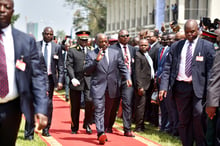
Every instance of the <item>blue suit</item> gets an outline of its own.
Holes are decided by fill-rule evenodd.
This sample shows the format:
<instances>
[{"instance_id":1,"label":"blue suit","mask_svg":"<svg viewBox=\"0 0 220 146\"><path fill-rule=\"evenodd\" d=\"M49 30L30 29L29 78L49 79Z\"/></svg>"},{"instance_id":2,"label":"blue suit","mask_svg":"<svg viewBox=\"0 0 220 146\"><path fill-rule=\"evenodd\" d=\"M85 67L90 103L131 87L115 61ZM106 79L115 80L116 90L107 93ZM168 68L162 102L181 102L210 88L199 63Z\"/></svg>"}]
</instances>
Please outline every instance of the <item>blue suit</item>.
<instances>
[{"instance_id":1,"label":"blue suit","mask_svg":"<svg viewBox=\"0 0 220 146\"><path fill-rule=\"evenodd\" d=\"M108 103L104 100L114 100L114 98L119 98L120 94L120 91L118 77L118 72L120 71L122 75L123 76L127 79L130 79L130 76L126 67L120 55L118 50L108 48L108 56L109 60L108 65L105 61L103 57L99 62L95 61L96 58L99 51L99 49L98 48L93 51L89 52L88 53L86 57L86 62L84 66L85 74L90 75L91 75L90 88L90 95L93 99L94 104L95 108L95 117L96 127L98 134L99 134L105 131L104 122L104 113L110 113L107 111L111 111L112 106L107 108L109 109L105 109L105 102ZM111 115L108 115L108 119L109 117ZM110 105L114 105L113 103Z\"/></svg>"},{"instance_id":2,"label":"blue suit","mask_svg":"<svg viewBox=\"0 0 220 146\"><path fill-rule=\"evenodd\" d=\"M12 28L12 34L14 45L14 59L15 63L23 57L23 61L26 65L25 71L21 71L21 70L15 67L15 78L19 96L17 99L4 103L0 104L0 114L1 118L0 125L1 123L0 138L0 145L14 145L17 137L17 131L18 133L21 117L21 112L24 113L25 117L27 121L31 121L33 117L33 114L39 113L47 115L48 107L48 98L46 95L46 79L41 67L40 57L38 52L34 38L16 29ZM4 116L1 116L3 112Z\"/></svg>"},{"instance_id":3,"label":"blue suit","mask_svg":"<svg viewBox=\"0 0 220 146\"><path fill-rule=\"evenodd\" d=\"M207 85L210 74L210 70L212 66L215 53L213 44L205 40L198 38L197 44L195 48L192 60L192 68L191 66L192 74L192 82L177 81L176 79L178 75L181 58L181 52L183 47L185 43L185 40L179 41L177 45L172 45L164 67L164 69L161 81L160 90L165 90L167 91L172 89L173 97L176 101L179 117L179 134L183 145L188 146L193 145L194 139L197 145L201 146L205 145L205 139L202 122L204 121L203 112L203 103L206 95ZM202 59L198 59L198 56L202 56Z\"/></svg>"}]
</instances>

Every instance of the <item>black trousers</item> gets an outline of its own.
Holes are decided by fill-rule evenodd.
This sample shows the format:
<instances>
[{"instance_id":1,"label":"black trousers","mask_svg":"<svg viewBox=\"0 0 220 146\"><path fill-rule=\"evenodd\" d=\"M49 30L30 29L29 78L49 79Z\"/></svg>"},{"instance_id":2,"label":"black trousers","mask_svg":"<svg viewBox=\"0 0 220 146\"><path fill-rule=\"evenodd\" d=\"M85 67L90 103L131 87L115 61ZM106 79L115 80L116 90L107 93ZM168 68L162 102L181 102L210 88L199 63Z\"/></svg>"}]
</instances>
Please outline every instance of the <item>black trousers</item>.
<instances>
[{"instance_id":1,"label":"black trousers","mask_svg":"<svg viewBox=\"0 0 220 146\"><path fill-rule=\"evenodd\" d=\"M71 130L74 131L78 131L79 127L79 117L80 111L81 95L82 91L84 96L85 102L85 109L84 126L90 125L88 124L92 123L93 113L94 113L93 106L92 98L90 98L89 94L89 90L79 91L81 90L74 90L70 89L70 96L71 112L71 119L72 121L71 126Z\"/></svg>"},{"instance_id":2,"label":"black trousers","mask_svg":"<svg viewBox=\"0 0 220 146\"><path fill-rule=\"evenodd\" d=\"M48 118L48 122L47 126L42 130L45 131L49 131L51 125L52 119L53 105L53 95L55 84L54 83L53 76L51 75L48 76L49 84L49 93L48 97L49 95L48 106L48 116L47 114Z\"/></svg>"},{"instance_id":3,"label":"black trousers","mask_svg":"<svg viewBox=\"0 0 220 146\"><path fill-rule=\"evenodd\" d=\"M0 104L0 146L15 146L17 136L21 120L21 115L20 102L20 98L18 98L16 99L7 103Z\"/></svg>"},{"instance_id":4,"label":"black trousers","mask_svg":"<svg viewBox=\"0 0 220 146\"><path fill-rule=\"evenodd\" d=\"M178 127L180 138L182 142L183 146L193 146L194 141L196 142L196 146L205 146L206 144L204 131L203 124L205 119L203 117L203 112L202 99L195 96L193 89L193 85L192 84L180 81L176 81L174 85L173 91L173 95L176 100L177 107L179 116L179 125Z\"/></svg>"}]
</instances>

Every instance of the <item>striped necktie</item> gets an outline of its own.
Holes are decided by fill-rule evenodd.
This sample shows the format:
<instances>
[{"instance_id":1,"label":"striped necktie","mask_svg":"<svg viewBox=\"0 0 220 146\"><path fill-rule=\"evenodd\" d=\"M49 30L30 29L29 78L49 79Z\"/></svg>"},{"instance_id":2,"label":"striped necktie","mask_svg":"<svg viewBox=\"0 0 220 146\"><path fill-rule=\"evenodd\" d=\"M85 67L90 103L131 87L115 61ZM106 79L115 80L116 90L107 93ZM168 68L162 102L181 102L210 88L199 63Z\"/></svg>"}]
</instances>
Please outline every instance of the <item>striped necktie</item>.
<instances>
[{"instance_id":1,"label":"striped necktie","mask_svg":"<svg viewBox=\"0 0 220 146\"><path fill-rule=\"evenodd\" d=\"M191 67L192 61L192 43L189 43L189 45L187 49L186 55L185 68L185 73L187 77L190 77L192 73Z\"/></svg>"}]
</instances>

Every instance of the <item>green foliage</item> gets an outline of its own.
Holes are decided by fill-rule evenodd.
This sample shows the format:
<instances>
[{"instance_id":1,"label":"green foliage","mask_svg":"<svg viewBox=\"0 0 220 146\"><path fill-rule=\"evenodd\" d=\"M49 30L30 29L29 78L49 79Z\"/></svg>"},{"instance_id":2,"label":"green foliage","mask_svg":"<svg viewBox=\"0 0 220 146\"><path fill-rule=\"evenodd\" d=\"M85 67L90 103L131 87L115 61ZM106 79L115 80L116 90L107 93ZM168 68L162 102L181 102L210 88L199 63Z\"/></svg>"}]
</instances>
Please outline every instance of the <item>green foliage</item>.
<instances>
[{"instance_id":1,"label":"green foliage","mask_svg":"<svg viewBox=\"0 0 220 146\"><path fill-rule=\"evenodd\" d=\"M14 21L17 21L20 16L20 14L14 14L11 19L11 23L12 25L16 22Z\"/></svg>"},{"instance_id":2,"label":"green foliage","mask_svg":"<svg viewBox=\"0 0 220 146\"><path fill-rule=\"evenodd\" d=\"M65 34L66 35L64 30L58 30L56 33L57 40L58 39L63 40L65 38Z\"/></svg>"},{"instance_id":3,"label":"green foliage","mask_svg":"<svg viewBox=\"0 0 220 146\"><path fill-rule=\"evenodd\" d=\"M42 141L40 137L35 133L34 138L35 139L31 141L27 140L24 140L24 129L25 121L23 118L20 126L20 129L18 135L16 143L16 146L47 146L47 144L43 141Z\"/></svg>"},{"instance_id":4,"label":"green foliage","mask_svg":"<svg viewBox=\"0 0 220 146\"><path fill-rule=\"evenodd\" d=\"M76 27L81 26L81 23L87 23L91 32L92 37L93 36L98 33L101 32L105 32L106 28L106 12L107 14L106 1L104 0L65 0L67 4L72 5L76 4L84 8L88 13L88 18L84 18L82 15L78 15L79 12L78 12L74 14L75 20L74 18L74 23L73 23Z\"/></svg>"}]
</instances>

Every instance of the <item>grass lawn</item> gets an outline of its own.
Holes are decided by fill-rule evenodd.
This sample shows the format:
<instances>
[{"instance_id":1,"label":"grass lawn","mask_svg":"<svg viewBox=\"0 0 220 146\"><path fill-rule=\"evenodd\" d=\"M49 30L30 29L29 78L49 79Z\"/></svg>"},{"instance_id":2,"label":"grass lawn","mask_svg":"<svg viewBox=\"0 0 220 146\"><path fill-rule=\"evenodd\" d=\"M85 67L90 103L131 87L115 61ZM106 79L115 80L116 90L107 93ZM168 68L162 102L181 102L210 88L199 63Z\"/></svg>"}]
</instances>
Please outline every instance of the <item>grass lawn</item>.
<instances>
[{"instance_id":1,"label":"grass lawn","mask_svg":"<svg viewBox=\"0 0 220 146\"><path fill-rule=\"evenodd\" d=\"M25 140L24 139L24 129L25 121L23 118L20 126L20 129L18 135L16 143L16 146L47 146L45 142L41 140L41 138L37 135L39 134L35 133L34 138L35 139L31 141Z\"/></svg>"},{"instance_id":2,"label":"grass lawn","mask_svg":"<svg viewBox=\"0 0 220 146\"><path fill-rule=\"evenodd\" d=\"M143 137L160 144L163 146L181 146L181 143L179 139L163 132L159 132L159 129L153 126L146 122L146 127L145 125L146 130L143 132L139 132L138 134ZM18 135L16 146L46 146L46 144L41 140L39 136L35 133L34 140L32 141L28 141L24 140L24 120L22 120L22 121ZM116 119L116 123L121 126L119 128L121 130L123 129L121 128L123 124L122 122L122 119ZM66 91L62 90L58 92L60 93L59 94L63 96L66 93L64 92ZM132 129L133 131L135 126L133 123L132 125Z\"/></svg>"}]
</instances>

